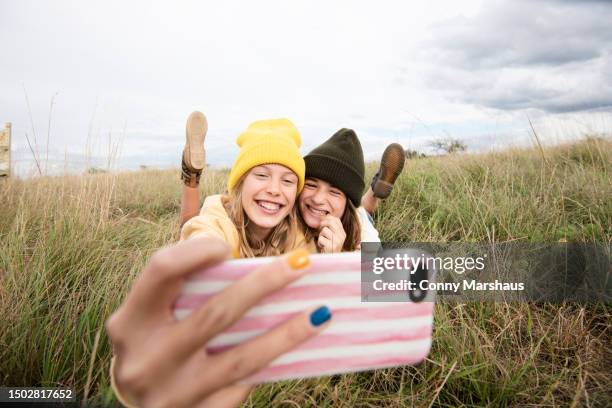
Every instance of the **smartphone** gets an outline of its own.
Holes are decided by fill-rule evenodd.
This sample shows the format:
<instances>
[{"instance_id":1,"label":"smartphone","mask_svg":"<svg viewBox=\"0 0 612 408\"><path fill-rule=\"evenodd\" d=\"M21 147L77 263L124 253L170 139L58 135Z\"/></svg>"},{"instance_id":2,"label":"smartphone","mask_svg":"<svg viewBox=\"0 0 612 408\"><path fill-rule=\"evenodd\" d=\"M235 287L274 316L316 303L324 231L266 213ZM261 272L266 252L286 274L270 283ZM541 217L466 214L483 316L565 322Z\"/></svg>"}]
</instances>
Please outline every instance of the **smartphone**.
<instances>
[{"instance_id":1,"label":"smartphone","mask_svg":"<svg viewBox=\"0 0 612 408\"><path fill-rule=\"evenodd\" d=\"M361 301L366 298L377 300L383 299L383 293L376 293L377 298L364 295L362 284L362 261L360 252L310 255L311 267L303 277L261 301L239 320L207 344L207 351L211 353L221 352L267 331L310 306L327 305L332 311L332 318L328 327L321 333L273 361L269 366L246 380L251 383L257 383L345 373L388 367L417 364L427 356L431 347L434 303L434 293L421 291L403 294L399 302L380 301ZM275 257L263 257L228 261L193 274L187 280L180 296L174 306L175 316L180 320L202 305L213 295L260 266L274 261ZM432 280L435 272L420 269L413 277ZM408 252L423 254L421 250L402 250Z\"/></svg>"}]
</instances>

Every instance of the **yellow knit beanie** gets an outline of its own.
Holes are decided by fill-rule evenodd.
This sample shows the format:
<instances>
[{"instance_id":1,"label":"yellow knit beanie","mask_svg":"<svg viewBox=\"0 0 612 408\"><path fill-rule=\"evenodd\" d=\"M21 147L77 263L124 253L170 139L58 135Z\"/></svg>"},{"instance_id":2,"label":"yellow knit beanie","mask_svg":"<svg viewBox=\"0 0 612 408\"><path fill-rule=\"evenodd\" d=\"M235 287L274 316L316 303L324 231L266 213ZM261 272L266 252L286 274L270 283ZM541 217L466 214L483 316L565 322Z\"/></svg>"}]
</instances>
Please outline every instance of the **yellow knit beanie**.
<instances>
[{"instance_id":1,"label":"yellow knit beanie","mask_svg":"<svg viewBox=\"0 0 612 408\"><path fill-rule=\"evenodd\" d=\"M305 162L299 150L301 143L301 138L299 132L293 123L287 119L272 119L253 122L247 129L238 136L236 142L241 149L237 158L230 172L228 182L228 191L231 191L241 177L253 167L264 164L280 164L292 170L298 177L298 194L303 189L305 174Z\"/></svg>"}]
</instances>

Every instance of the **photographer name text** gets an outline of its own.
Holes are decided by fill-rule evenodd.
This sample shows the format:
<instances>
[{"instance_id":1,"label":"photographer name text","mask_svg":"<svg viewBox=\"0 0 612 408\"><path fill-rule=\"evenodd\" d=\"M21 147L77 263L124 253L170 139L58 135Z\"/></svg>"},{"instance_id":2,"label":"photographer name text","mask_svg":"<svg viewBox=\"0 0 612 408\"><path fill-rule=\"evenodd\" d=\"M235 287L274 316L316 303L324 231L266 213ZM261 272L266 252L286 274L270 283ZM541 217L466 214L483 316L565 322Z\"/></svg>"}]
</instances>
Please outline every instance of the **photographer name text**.
<instances>
[{"instance_id":1,"label":"photographer name text","mask_svg":"<svg viewBox=\"0 0 612 408\"><path fill-rule=\"evenodd\" d=\"M460 289L464 291L524 291L524 282L503 282L496 280L493 282L481 282L474 280L464 280L460 282L431 282L427 280L423 280L419 282L414 282L407 280L402 280L394 282L386 282L382 280L375 280L372 284L375 291L409 291L422 290L439 291L459 293Z\"/></svg>"}]
</instances>

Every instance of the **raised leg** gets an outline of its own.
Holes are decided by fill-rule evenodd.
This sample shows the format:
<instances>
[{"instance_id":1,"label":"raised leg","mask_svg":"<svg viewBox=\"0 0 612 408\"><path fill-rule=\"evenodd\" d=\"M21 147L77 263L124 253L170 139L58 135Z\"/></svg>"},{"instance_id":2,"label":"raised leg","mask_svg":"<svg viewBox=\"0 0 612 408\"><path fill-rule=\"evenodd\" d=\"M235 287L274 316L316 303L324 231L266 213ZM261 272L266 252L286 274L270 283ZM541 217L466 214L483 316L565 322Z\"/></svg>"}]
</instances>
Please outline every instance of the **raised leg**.
<instances>
[{"instance_id":1,"label":"raised leg","mask_svg":"<svg viewBox=\"0 0 612 408\"><path fill-rule=\"evenodd\" d=\"M371 186L367 191L362 197L361 201L361 205L369 214L373 214L374 212L377 208L380 202L380 199L374 196L374 191L373 193Z\"/></svg>"},{"instance_id":2,"label":"raised leg","mask_svg":"<svg viewBox=\"0 0 612 408\"><path fill-rule=\"evenodd\" d=\"M200 202L199 189L197 185L194 187L184 185L182 189L181 207L180 216L180 224L181 226L190 219L198 214L200 209Z\"/></svg>"},{"instance_id":3,"label":"raised leg","mask_svg":"<svg viewBox=\"0 0 612 408\"><path fill-rule=\"evenodd\" d=\"M189 115L186 125L186 141L182 156L182 171L181 178L184 184L182 191L180 221L181 226L187 221L199 213L200 206L199 187L199 182L202 171L205 165L205 157L204 140L207 132L208 126L207 120L204 114L198 111L194 111Z\"/></svg>"}]
</instances>

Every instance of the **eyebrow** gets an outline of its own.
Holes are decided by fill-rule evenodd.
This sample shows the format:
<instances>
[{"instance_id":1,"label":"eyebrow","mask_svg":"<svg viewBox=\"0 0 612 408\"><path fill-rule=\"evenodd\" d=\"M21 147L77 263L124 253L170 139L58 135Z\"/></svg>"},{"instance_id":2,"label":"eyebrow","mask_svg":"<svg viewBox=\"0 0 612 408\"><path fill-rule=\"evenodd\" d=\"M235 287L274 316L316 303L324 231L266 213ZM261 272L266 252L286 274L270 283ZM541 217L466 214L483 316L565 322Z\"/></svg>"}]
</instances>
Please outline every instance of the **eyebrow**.
<instances>
[{"instance_id":1,"label":"eyebrow","mask_svg":"<svg viewBox=\"0 0 612 408\"><path fill-rule=\"evenodd\" d=\"M335 189L341 191L343 191L338 187L337 187L326 181L318 178L312 177L308 177L304 180L306 181L310 181L318 184L319 182L323 182L328 184L330 186L327 188L331 189Z\"/></svg>"}]
</instances>

